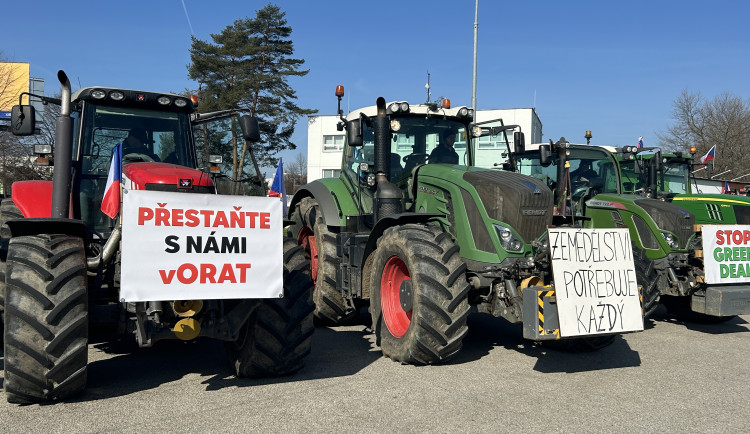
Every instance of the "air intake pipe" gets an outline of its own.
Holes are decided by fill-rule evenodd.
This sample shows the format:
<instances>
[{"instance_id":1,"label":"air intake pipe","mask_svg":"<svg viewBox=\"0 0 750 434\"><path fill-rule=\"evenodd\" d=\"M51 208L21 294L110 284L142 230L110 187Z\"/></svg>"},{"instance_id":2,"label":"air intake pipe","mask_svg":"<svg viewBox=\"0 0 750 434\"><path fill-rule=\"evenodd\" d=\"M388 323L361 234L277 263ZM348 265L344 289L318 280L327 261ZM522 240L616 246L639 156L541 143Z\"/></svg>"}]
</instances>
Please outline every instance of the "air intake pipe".
<instances>
[{"instance_id":1,"label":"air intake pipe","mask_svg":"<svg viewBox=\"0 0 750 434\"><path fill-rule=\"evenodd\" d=\"M374 195L374 218L376 222L385 217L403 212L403 201L404 197L403 193L397 186L390 182L390 169L391 155L390 148L391 143L390 124L389 119L386 114L386 103L383 97L377 98L377 115L374 121L374 157L376 176L377 189Z\"/></svg>"}]
</instances>

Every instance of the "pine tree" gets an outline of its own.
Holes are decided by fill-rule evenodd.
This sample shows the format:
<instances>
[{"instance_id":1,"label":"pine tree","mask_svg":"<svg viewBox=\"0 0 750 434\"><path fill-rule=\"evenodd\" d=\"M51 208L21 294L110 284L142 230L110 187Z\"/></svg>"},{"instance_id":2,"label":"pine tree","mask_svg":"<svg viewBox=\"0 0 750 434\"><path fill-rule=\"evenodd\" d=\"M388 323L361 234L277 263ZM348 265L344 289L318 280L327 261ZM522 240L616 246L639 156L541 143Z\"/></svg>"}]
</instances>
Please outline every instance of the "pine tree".
<instances>
[{"instance_id":1,"label":"pine tree","mask_svg":"<svg viewBox=\"0 0 750 434\"><path fill-rule=\"evenodd\" d=\"M302 116L316 113L317 110L300 108L296 103L296 91L287 83L290 77L306 75L310 70L301 70L304 60L293 58L294 49L290 37L292 30L278 6L270 4L257 11L256 17L239 19L218 34L211 34L212 43L193 38L190 51L192 64L188 65L189 77L199 82L200 113L230 108L242 109L259 118L262 140L254 150L259 164L264 167L274 167L277 163L275 156L281 150L297 148L291 140L297 119ZM233 151L233 179L242 178L243 166L250 163L246 146L243 140L239 140Z\"/></svg>"}]
</instances>

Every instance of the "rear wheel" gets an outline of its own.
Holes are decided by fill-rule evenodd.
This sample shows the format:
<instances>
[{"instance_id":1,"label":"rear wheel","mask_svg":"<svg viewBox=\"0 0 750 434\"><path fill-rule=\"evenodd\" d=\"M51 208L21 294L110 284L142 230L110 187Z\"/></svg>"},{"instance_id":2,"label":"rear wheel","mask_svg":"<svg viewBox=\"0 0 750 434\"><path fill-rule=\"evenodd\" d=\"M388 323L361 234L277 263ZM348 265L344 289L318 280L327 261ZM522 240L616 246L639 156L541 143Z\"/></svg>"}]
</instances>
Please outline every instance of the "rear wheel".
<instances>
[{"instance_id":1,"label":"rear wheel","mask_svg":"<svg viewBox=\"0 0 750 434\"><path fill-rule=\"evenodd\" d=\"M261 301L244 326L237 341L226 343L229 360L238 376L251 378L288 375L297 371L303 366L304 360L310 353L311 336L314 330L313 319L312 282L309 275L309 262L304 258L304 249L291 239L284 239L284 297L280 299L269 299Z\"/></svg>"},{"instance_id":2,"label":"rear wheel","mask_svg":"<svg viewBox=\"0 0 750 434\"><path fill-rule=\"evenodd\" d=\"M466 267L459 257L458 248L448 234L431 227L411 224L387 229L378 242L378 246L374 253L371 271L371 314L377 341L384 355L396 361L412 364L429 364L446 361L458 352L468 331L466 320L469 313L467 297L469 286L465 278Z\"/></svg>"},{"instance_id":3,"label":"rear wheel","mask_svg":"<svg viewBox=\"0 0 750 434\"><path fill-rule=\"evenodd\" d=\"M289 230L289 236L296 239L299 244L304 248L306 256L310 261L311 276L315 286L313 297L315 308L314 316L316 321L325 325L333 325L342 323L356 314L356 309L348 305L341 294L336 288L336 270L339 264L336 255L335 237L328 229L315 199L307 197L303 199L297 204L292 216L294 223Z\"/></svg>"},{"instance_id":4,"label":"rear wheel","mask_svg":"<svg viewBox=\"0 0 750 434\"><path fill-rule=\"evenodd\" d=\"M0 342L4 341L3 340L5 295L5 275L8 246L11 236L10 230L7 224L7 220L24 217L20 210L11 199L3 199L0 203Z\"/></svg>"},{"instance_id":5,"label":"rear wheel","mask_svg":"<svg viewBox=\"0 0 750 434\"><path fill-rule=\"evenodd\" d=\"M86 384L88 325L85 255L83 240L77 237L62 235L38 235L16 237L10 240L7 261L7 272L4 355L5 378L4 386L8 402L25 403L63 399L81 392Z\"/></svg>"},{"instance_id":6,"label":"rear wheel","mask_svg":"<svg viewBox=\"0 0 750 434\"><path fill-rule=\"evenodd\" d=\"M667 295L661 297L661 302L666 308L669 314L673 315L682 321L706 324L714 324L728 321L735 317L734 315L728 316L719 316L709 315L693 311L690 305L691 303L690 296L665 296Z\"/></svg>"}]
</instances>

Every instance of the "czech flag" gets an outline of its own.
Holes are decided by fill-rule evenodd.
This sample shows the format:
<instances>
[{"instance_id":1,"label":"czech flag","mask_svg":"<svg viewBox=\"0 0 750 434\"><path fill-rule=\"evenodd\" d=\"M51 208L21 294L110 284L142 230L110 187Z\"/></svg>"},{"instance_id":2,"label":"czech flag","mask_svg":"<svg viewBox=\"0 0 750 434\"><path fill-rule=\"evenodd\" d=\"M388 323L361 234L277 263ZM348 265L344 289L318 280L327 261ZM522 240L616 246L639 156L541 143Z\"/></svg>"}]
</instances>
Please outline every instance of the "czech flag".
<instances>
[{"instance_id":1,"label":"czech flag","mask_svg":"<svg viewBox=\"0 0 750 434\"><path fill-rule=\"evenodd\" d=\"M702 156L700 159L703 167L707 161L714 160L715 153L715 149L716 145L715 145L710 148L710 149L706 155Z\"/></svg>"},{"instance_id":2,"label":"czech flag","mask_svg":"<svg viewBox=\"0 0 750 434\"><path fill-rule=\"evenodd\" d=\"M283 160L284 159L280 158L278 167L272 183L270 191L268 197L279 197L282 199L283 209L284 216L286 216L288 211L287 206L287 198L284 181L283 174Z\"/></svg>"},{"instance_id":3,"label":"czech flag","mask_svg":"<svg viewBox=\"0 0 750 434\"><path fill-rule=\"evenodd\" d=\"M104 194L101 205L101 211L111 218L114 218L119 212L121 200L122 162L122 144L117 144L113 150L113 155Z\"/></svg>"},{"instance_id":4,"label":"czech flag","mask_svg":"<svg viewBox=\"0 0 750 434\"><path fill-rule=\"evenodd\" d=\"M638 143L638 148L642 148L644 147L643 142L643 136L639 136Z\"/></svg>"}]
</instances>

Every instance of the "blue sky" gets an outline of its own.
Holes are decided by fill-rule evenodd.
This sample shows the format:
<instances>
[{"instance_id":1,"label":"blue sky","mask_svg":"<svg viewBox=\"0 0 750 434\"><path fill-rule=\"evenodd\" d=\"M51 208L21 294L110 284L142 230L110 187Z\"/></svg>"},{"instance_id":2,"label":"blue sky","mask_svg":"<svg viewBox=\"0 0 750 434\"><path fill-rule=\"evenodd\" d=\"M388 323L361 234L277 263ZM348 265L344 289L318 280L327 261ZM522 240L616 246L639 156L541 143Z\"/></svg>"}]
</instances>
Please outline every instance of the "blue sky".
<instances>
[{"instance_id":1,"label":"blue sky","mask_svg":"<svg viewBox=\"0 0 750 434\"><path fill-rule=\"evenodd\" d=\"M656 145L655 131L663 131L671 122L672 103L684 88L710 98L724 91L747 99L750 95L750 34L747 23L750 3L735 0L695 1L479 1L478 109L536 107L543 124L544 141L564 136L571 142L583 142L586 129L593 132L592 144L633 145L643 135L646 146ZM471 105L474 0L434 1L412 0L367 2L294 0L275 2L285 11L295 48L295 57L306 59L309 75L292 80L301 107L318 109L320 114L335 114L335 86L342 83L347 91L343 106L351 109L374 104L377 97L423 103L428 69L431 75L432 97L449 97L454 105ZM188 79L190 35L206 41L239 18L252 17L267 1L133 0L125 2L37 0L31 10L28 2L3 2L0 32L0 51L7 60L30 63L32 76L44 78L48 96L58 92L56 70L65 69L75 87L96 85L158 91L179 91L197 86ZM306 152L307 132L305 119L301 119L294 137L298 150L280 154L290 160L298 151Z\"/></svg>"}]
</instances>

